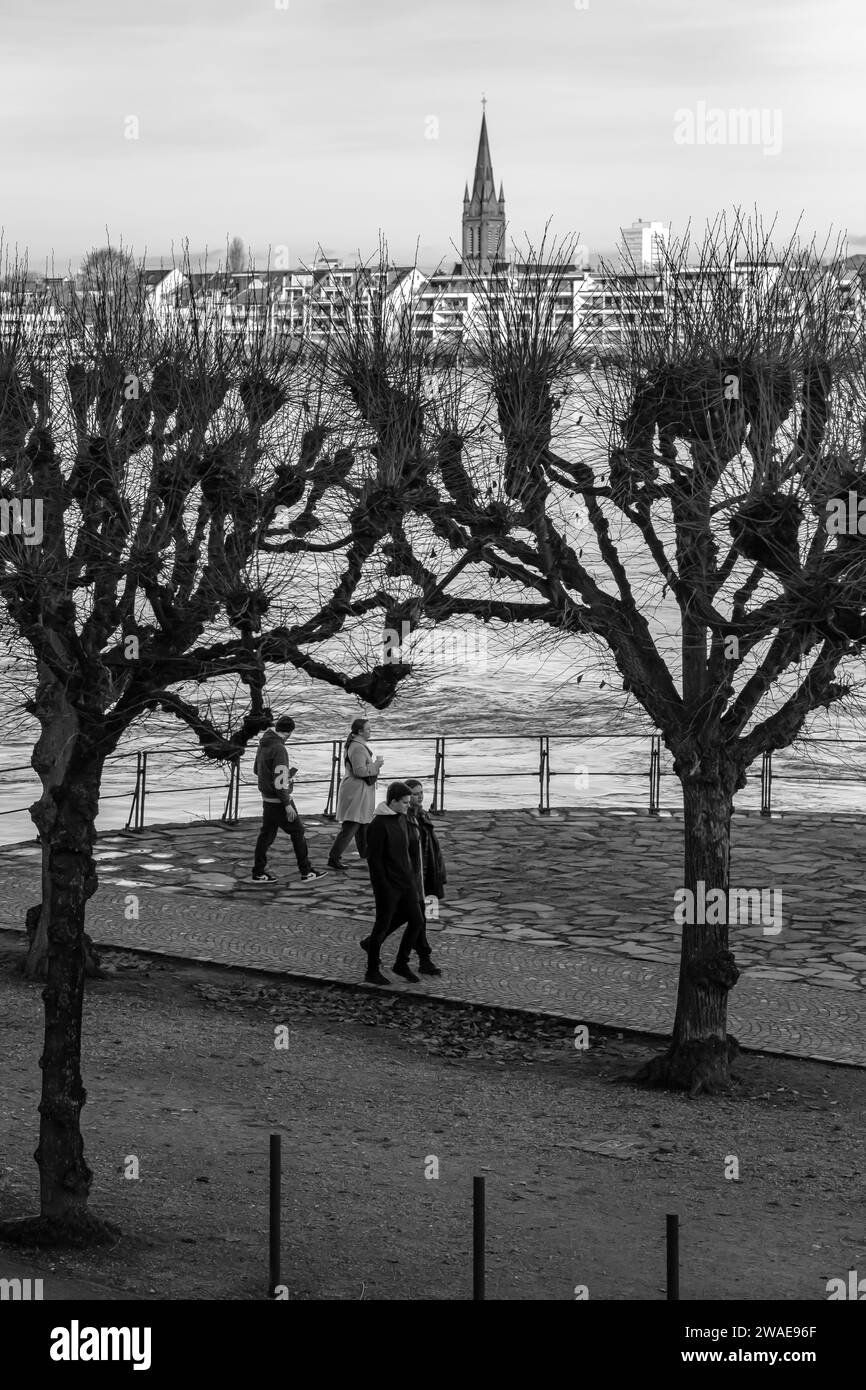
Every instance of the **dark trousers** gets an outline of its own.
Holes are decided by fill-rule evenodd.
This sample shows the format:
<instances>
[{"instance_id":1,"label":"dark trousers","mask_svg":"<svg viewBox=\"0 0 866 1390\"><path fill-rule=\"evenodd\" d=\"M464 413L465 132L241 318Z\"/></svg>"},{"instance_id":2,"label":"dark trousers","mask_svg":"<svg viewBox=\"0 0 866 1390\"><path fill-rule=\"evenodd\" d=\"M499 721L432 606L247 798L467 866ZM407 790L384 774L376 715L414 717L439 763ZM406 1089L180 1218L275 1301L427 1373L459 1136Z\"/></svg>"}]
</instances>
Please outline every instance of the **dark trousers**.
<instances>
[{"instance_id":1,"label":"dark trousers","mask_svg":"<svg viewBox=\"0 0 866 1390\"><path fill-rule=\"evenodd\" d=\"M381 896L376 894L376 916L368 947L368 967L378 966L380 959L380 950L386 938L402 924L406 924L397 952L396 963L408 964L410 953L422 938L426 941L423 910L416 894L408 892L395 902L393 895Z\"/></svg>"},{"instance_id":2,"label":"dark trousers","mask_svg":"<svg viewBox=\"0 0 866 1390\"><path fill-rule=\"evenodd\" d=\"M295 812L295 819L290 822L287 817L285 805L279 803L263 802L263 813L262 826L255 847L253 873L260 874L265 871L267 855L280 829L290 836L301 875L312 871L303 822L297 813L293 800L288 803Z\"/></svg>"},{"instance_id":3,"label":"dark trousers","mask_svg":"<svg viewBox=\"0 0 866 1390\"><path fill-rule=\"evenodd\" d=\"M354 835L359 855L363 859L367 858L367 824L353 821L344 821L329 853L329 860L338 863Z\"/></svg>"},{"instance_id":4,"label":"dark trousers","mask_svg":"<svg viewBox=\"0 0 866 1390\"><path fill-rule=\"evenodd\" d=\"M422 925L413 946L409 946L409 950L416 949L420 961L427 960L432 957L432 951L426 933L426 911L422 900L420 906ZM390 935L397 931L406 920L405 914L401 917L398 910L394 913L387 935Z\"/></svg>"}]
</instances>

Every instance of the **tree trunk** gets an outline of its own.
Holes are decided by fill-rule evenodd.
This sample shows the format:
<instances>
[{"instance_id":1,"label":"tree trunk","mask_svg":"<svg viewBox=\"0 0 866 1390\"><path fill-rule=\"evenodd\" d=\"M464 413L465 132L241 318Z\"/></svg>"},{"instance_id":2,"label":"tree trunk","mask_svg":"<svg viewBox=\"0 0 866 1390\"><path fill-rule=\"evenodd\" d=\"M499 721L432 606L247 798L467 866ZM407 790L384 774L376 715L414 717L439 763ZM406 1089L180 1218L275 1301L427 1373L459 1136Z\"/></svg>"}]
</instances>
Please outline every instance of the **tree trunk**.
<instances>
[{"instance_id":1,"label":"tree trunk","mask_svg":"<svg viewBox=\"0 0 866 1390\"><path fill-rule=\"evenodd\" d=\"M46 986L42 994L45 1010L39 1145L34 1155L40 1172L40 1218L0 1224L0 1238L37 1244L84 1243L107 1239L116 1232L89 1215L86 1207L93 1174L86 1162L79 1118L86 1098L81 1075L81 1037L86 957L84 925L86 903L97 887L93 848L104 754L92 752L80 735L78 714L70 705L62 688L45 679L41 688L42 733L32 759L43 780L43 795L32 811L43 843L43 905L34 939L35 948L41 928L45 935Z\"/></svg>"},{"instance_id":2,"label":"tree trunk","mask_svg":"<svg viewBox=\"0 0 866 1390\"><path fill-rule=\"evenodd\" d=\"M34 768L40 773L43 789L41 798L31 809L31 816L38 830L42 853L41 872L41 902L29 909L26 915L27 949L23 967L25 978L47 979L50 932L53 899L52 888L52 845L58 818L58 802L71 764L79 727L78 716L65 699L63 692L44 672L40 688L43 727L32 758ZM86 974L96 977L100 975L98 953L89 936L83 933ZM96 803L91 814L95 822L104 756L94 766L96 778ZM95 836L95 824L91 824L88 844L91 849ZM94 873L94 861L90 856L89 873ZM86 898L96 890L96 877Z\"/></svg>"},{"instance_id":3,"label":"tree trunk","mask_svg":"<svg viewBox=\"0 0 866 1390\"><path fill-rule=\"evenodd\" d=\"M42 900L27 910L25 919L27 946L22 968L25 978L33 980L46 980L48 967L49 931L52 896L50 890L50 849L42 846ZM104 978L100 963L100 957L96 946L89 934L84 931L85 975L91 978Z\"/></svg>"},{"instance_id":4,"label":"tree trunk","mask_svg":"<svg viewBox=\"0 0 866 1390\"><path fill-rule=\"evenodd\" d=\"M683 886L691 892L695 910L694 924L683 923L677 1006L671 1045L663 1056L653 1059L638 1075L639 1080L673 1089L684 1089L693 1094L723 1090L730 1086L729 1060L737 1051L736 1041L727 1034L727 998L739 975L728 941L728 913L730 874L730 828L734 791L726 779L683 776L685 856ZM713 888L723 890L724 902L719 923L698 921L698 915L713 915L711 908L699 914L700 907Z\"/></svg>"}]
</instances>

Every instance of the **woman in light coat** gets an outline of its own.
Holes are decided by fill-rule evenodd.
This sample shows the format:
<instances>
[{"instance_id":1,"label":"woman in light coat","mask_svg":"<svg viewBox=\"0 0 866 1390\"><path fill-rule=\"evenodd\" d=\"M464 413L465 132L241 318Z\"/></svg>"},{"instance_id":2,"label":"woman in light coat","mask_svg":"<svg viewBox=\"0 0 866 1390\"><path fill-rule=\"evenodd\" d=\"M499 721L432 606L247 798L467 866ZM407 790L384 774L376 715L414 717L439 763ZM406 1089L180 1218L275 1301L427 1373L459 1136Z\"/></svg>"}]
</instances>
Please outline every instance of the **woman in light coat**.
<instances>
[{"instance_id":1,"label":"woman in light coat","mask_svg":"<svg viewBox=\"0 0 866 1390\"><path fill-rule=\"evenodd\" d=\"M344 750L343 774L338 795L336 812L341 828L330 850L328 865L337 871L346 871L346 865L340 859L354 835L360 857L366 860L366 842L367 828L374 816L376 801L376 781L384 760L380 757L374 757L369 746L370 729L368 720L358 718L353 723Z\"/></svg>"}]
</instances>

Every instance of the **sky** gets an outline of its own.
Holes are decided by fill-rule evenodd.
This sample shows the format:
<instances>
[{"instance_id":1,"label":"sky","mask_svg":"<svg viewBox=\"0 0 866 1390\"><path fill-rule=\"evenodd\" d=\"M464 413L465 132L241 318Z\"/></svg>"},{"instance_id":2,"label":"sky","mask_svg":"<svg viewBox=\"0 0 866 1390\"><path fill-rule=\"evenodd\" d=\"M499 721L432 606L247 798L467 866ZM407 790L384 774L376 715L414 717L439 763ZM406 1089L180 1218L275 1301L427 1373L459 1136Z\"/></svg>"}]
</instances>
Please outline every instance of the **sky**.
<instances>
[{"instance_id":1,"label":"sky","mask_svg":"<svg viewBox=\"0 0 866 1390\"><path fill-rule=\"evenodd\" d=\"M547 223L553 236L575 236L593 252L610 253L622 227L640 218L670 225L674 237L737 205L757 209L786 236L800 222L805 236L847 233L850 251L866 250L862 76L866 7L858 0L443 0L78 0L4 0L0 101L4 133L1 217L5 254L27 254L33 270L77 268L86 251L111 239L155 265L179 256L186 241L194 259L208 252L215 265L231 235L240 235L260 264L270 253L309 265L318 246L348 259L373 254L382 235L394 260L426 266L455 259L465 181L472 178L484 93L495 176L505 187L509 242L538 244ZM755 127L729 112L756 110Z\"/></svg>"}]
</instances>

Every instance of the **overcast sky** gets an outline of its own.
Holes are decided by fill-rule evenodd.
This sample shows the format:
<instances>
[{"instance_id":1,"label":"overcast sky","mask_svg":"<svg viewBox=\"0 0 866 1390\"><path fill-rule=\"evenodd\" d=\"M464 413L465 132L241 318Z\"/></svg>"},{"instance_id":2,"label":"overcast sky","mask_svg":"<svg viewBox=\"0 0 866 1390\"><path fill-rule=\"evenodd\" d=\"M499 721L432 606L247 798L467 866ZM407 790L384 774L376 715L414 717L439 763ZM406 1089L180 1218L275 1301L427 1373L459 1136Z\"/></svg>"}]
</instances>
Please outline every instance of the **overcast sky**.
<instances>
[{"instance_id":1,"label":"overcast sky","mask_svg":"<svg viewBox=\"0 0 866 1390\"><path fill-rule=\"evenodd\" d=\"M52 253L59 270L110 235L156 263L187 239L196 256L208 245L218 257L228 235L239 234L259 257L271 246L287 246L292 263L310 260L317 244L343 255L375 250L380 228L397 259L433 263L459 241L464 181L472 176L484 91L495 178L504 181L510 238L538 237L549 218L556 233L576 233L593 251L613 248L620 227L640 217L672 224L674 234L733 204L755 205L788 231L802 210L807 232L848 231L851 250L866 249L864 194L864 5L857 0L425 0L3 0L0 106L4 120L1 222L7 246L29 249L31 266L40 270ZM702 102L704 109L759 108L765 112L764 143L698 144ZM692 112L694 143L677 143L675 112Z\"/></svg>"}]
</instances>

